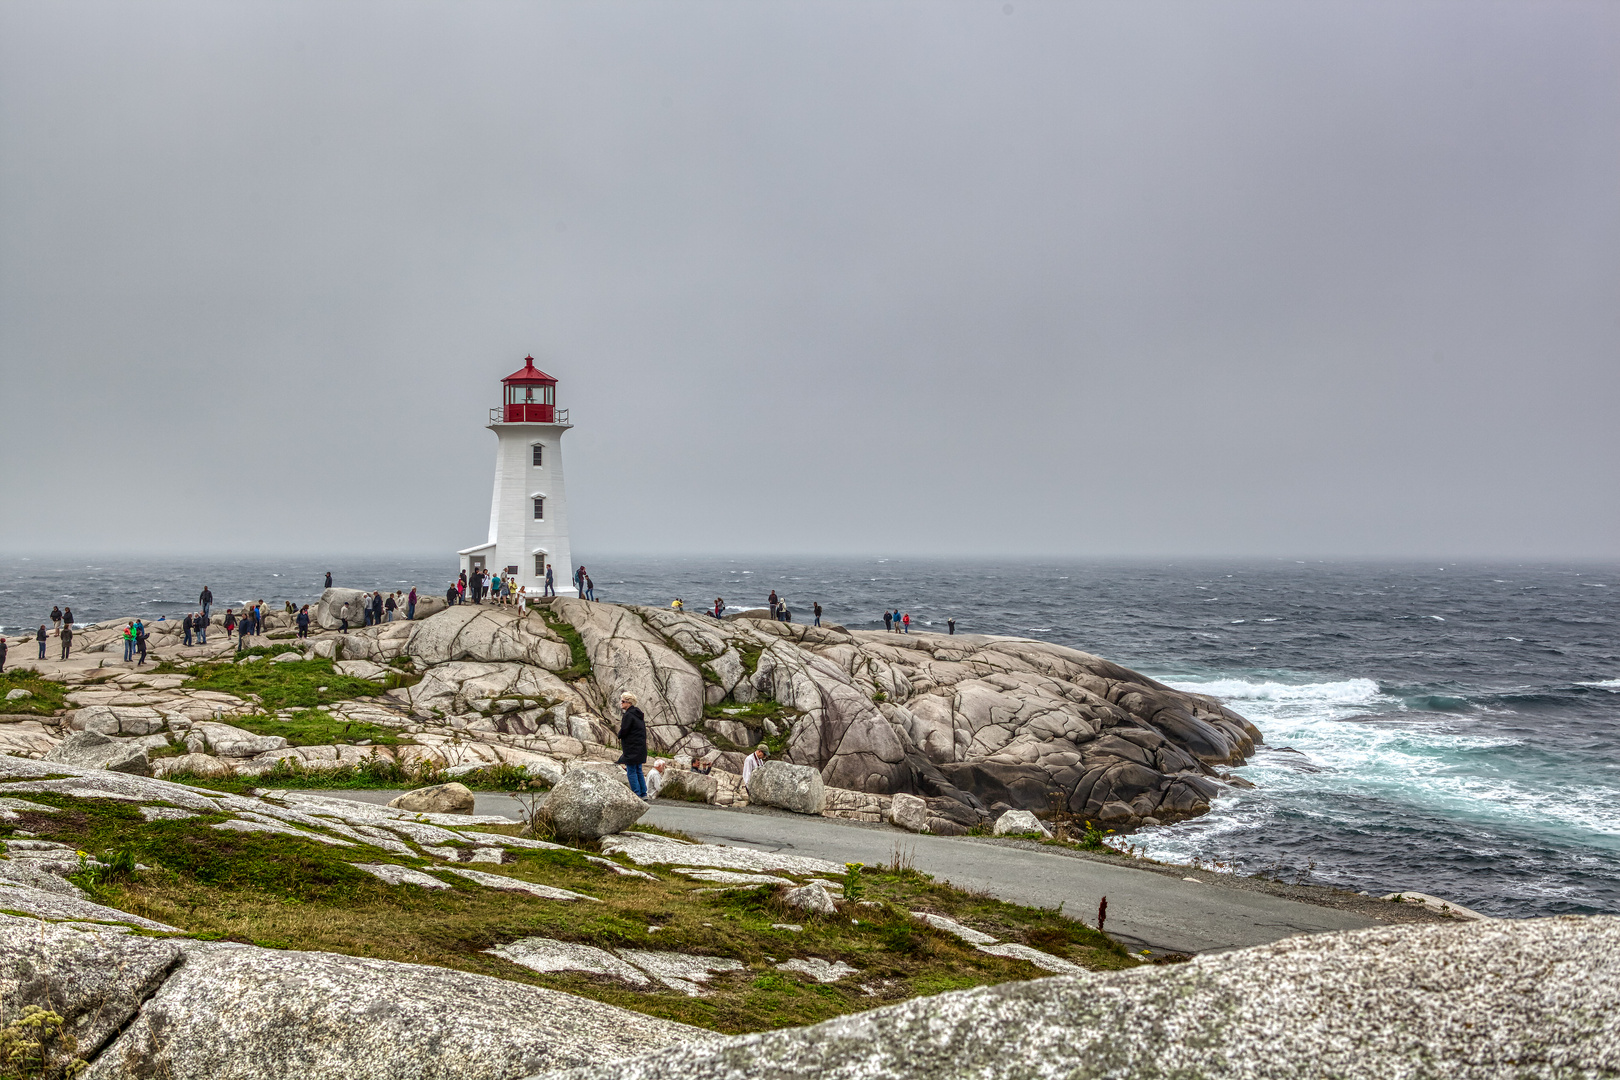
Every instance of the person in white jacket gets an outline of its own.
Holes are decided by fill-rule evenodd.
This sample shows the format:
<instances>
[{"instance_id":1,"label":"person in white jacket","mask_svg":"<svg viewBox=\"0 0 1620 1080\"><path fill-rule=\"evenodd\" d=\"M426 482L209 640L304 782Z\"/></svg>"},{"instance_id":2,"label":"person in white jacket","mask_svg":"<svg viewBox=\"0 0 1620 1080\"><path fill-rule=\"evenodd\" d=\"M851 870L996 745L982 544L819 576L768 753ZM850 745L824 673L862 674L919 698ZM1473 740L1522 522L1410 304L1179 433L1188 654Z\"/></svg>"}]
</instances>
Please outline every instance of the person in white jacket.
<instances>
[{"instance_id":1,"label":"person in white jacket","mask_svg":"<svg viewBox=\"0 0 1620 1080\"><path fill-rule=\"evenodd\" d=\"M764 763L770 754L764 745L758 745L755 750L744 759L742 770L742 784L746 788L755 769Z\"/></svg>"}]
</instances>

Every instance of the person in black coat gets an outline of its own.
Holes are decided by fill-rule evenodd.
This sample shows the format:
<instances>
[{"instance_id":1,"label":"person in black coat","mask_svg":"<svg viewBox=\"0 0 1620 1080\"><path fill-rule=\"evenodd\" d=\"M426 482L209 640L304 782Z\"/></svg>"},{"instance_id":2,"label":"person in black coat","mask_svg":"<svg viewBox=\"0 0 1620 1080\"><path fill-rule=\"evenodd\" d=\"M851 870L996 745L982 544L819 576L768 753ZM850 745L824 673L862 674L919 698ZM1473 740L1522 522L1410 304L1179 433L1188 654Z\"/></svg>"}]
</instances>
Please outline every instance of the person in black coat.
<instances>
[{"instance_id":1,"label":"person in black coat","mask_svg":"<svg viewBox=\"0 0 1620 1080\"><path fill-rule=\"evenodd\" d=\"M74 633L70 624L64 624L59 637L61 649L61 660L69 660Z\"/></svg>"},{"instance_id":2,"label":"person in black coat","mask_svg":"<svg viewBox=\"0 0 1620 1080\"><path fill-rule=\"evenodd\" d=\"M296 618L297 632L298 639L307 639L310 623L310 617L308 605L304 605L299 611Z\"/></svg>"},{"instance_id":3,"label":"person in black coat","mask_svg":"<svg viewBox=\"0 0 1620 1080\"><path fill-rule=\"evenodd\" d=\"M637 796L646 799L647 791L643 770L643 765L647 759L647 739L644 714L637 706L634 693L626 692L621 695L620 705L623 710L619 735L622 751L618 763L625 765L630 788Z\"/></svg>"}]
</instances>

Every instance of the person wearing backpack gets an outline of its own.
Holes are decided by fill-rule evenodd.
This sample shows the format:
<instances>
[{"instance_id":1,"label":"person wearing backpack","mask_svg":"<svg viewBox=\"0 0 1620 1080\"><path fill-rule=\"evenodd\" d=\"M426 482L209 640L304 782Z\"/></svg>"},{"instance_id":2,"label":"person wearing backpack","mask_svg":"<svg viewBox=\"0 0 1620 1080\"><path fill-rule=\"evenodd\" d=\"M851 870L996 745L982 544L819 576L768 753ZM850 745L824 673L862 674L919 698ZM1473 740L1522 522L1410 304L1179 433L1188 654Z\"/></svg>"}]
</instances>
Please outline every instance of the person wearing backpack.
<instances>
[{"instance_id":1,"label":"person wearing backpack","mask_svg":"<svg viewBox=\"0 0 1620 1080\"><path fill-rule=\"evenodd\" d=\"M224 620L224 627L227 633L227 639L230 639L237 625L236 617L232 609L228 608Z\"/></svg>"},{"instance_id":2,"label":"person wearing backpack","mask_svg":"<svg viewBox=\"0 0 1620 1080\"><path fill-rule=\"evenodd\" d=\"M406 616L407 621L414 621L414 613L418 597L417 590L414 585L409 593L406 602Z\"/></svg>"},{"instance_id":3,"label":"person wearing backpack","mask_svg":"<svg viewBox=\"0 0 1620 1080\"><path fill-rule=\"evenodd\" d=\"M818 602L813 603L814 626L821 627L822 606Z\"/></svg>"},{"instance_id":4,"label":"person wearing backpack","mask_svg":"<svg viewBox=\"0 0 1620 1080\"><path fill-rule=\"evenodd\" d=\"M146 662L147 652L147 634L143 622L137 620L134 627L136 644L138 655L137 666L142 666Z\"/></svg>"},{"instance_id":5,"label":"person wearing backpack","mask_svg":"<svg viewBox=\"0 0 1620 1080\"><path fill-rule=\"evenodd\" d=\"M124 644L124 662L128 663L132 661L134 652L134 638L133 623L127 623L122 635Z\"/></svg>"}]
</instances>

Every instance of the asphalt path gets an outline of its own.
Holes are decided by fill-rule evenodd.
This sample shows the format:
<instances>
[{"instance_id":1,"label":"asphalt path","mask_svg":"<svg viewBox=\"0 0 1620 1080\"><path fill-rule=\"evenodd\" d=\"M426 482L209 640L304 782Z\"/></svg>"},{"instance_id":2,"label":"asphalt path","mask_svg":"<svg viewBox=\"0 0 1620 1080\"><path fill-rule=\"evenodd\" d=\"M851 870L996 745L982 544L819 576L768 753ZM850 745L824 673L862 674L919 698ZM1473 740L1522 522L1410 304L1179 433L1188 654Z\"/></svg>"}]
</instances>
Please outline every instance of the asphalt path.
<instances>
[{"instance_id":1,"label":"asphalt path","mask_svg":"<svg viewBox=\"0 0 1620 1080\"><path fill-rule=\"evenodd\" d=\"M889 864L898 857L939 880L1026 906L1063 909L1065 913L1093 924L1100 899L1108 898L1106 932L1129 947L1164 952L1198 953L1258 945L1298 934L1363 928L1379 924L1361 915L1210 882L1192 881L1062 853L980 839L912 834L895 828L753 808L733 809L699 804L655 801L642 821L708 842L812 856L840 863ZM519 801L508 795L477 793L476 813L523 818ZM309 793L384 804L398 791L326 790Z\"/></svg>"}]
</instances>

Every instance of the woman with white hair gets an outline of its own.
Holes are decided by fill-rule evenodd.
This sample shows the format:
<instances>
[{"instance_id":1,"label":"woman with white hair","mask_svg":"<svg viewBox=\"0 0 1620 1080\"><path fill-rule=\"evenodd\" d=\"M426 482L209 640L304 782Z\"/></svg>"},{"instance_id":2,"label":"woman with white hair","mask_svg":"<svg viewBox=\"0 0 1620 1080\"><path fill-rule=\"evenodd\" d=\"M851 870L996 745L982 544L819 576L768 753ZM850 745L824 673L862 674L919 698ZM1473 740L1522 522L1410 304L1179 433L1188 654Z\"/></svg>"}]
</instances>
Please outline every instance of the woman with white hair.
<instances>
[{"instance_id":1,"label":"woman with white hair","mask_svg":"<svg viewBox=\"0 0 1620 1080\"><path fill-rule=\"evenodd\" d=\"M642 767L647 759L647 739L644 714L637 706L637 699L634 693L626 691L621 694L620 705L622 712L621 725L618 733L622 752L617 762L626 766L628 784L634 793L643 799L647 798L647 789Z\"/></svg>"}]
</instances>

